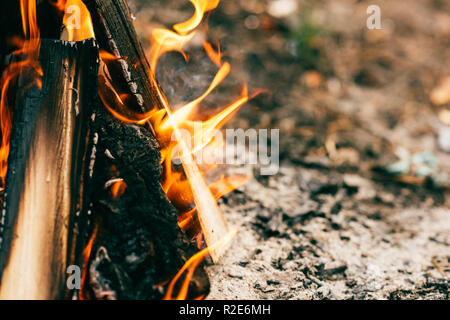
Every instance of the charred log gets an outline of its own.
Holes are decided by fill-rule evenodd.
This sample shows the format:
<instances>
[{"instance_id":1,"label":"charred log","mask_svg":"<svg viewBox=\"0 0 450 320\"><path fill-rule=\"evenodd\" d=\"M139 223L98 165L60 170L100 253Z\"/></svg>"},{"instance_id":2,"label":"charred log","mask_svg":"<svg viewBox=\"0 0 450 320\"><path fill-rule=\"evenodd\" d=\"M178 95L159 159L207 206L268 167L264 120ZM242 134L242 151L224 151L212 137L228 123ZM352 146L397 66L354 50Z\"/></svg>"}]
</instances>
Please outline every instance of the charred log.
<instances>
[{"instance_id":1,"label":"charred log","mask_svg":"<svg viewBox=\"0 0 450 320\"><path fill-rule=\"evenodd\" d=\"M161 298L162 292L151 286L169 280L189 257L196 252L195 247L187 242L186 237L177 226L177 212L167 199L160 186L161 172L159 149L153 135L142 126L125 125L110 115L103 106L98 112L99 130L99 157L96 161L98 178L96 190L103 190L94 197L98 200L97 211L102 212L98 238L90 274L92 285L97 296L104 292L111 290L111 282L115 282L114 288L118 298ZM113 90L121 96L126 96L126 106L135 112L144 112L157 108L162 108L162 103L157 92L157 83L134 29L126 1L122 0L103 1L95 0L83 0L90 12L96 37L101 49L108 53L116 59L104 59ZM209 285L203 263L195 273L190 292L193 297L207 293ZM127 185L126 193L116 200L111 200L111 193L101 188L106 181L120 177ZM131 240L132 246L125 245L133 233L139 236ZM127 226L128 232L120 232L120 228ZM100 266L105 266L103 272L98 271ZM133 290L126 290L127 286L132 286ZM151 243L150 249L144 243Z\"/></svg>"},{"instance_id":2,"label":"charred log","mask_svg":"<svg viewBox=\"0 0 450 320\"><path fill-rule=\"evenodd\" d=\"M95 0L83 0L90 12L97 41L99 42L100 48L117 58L106 62L110 74L113 80L114 88L120 95L129 95L127 101L127 106L136 112L143 112L151 110L156 107L162 108L161 100L156 93L155 87L158 85L139 41L131 19L129 9L125 0L113 0L109 1Z\"/></svg>"},{"instance_id":3,"label":"charred log","mask_svg":"<svg viewBox=\"0 0 450 320\"><path fill-rule=\"evenodd\" d=\"M74 264L84 268L82 297L97 298L153 299L162 298L164 289L157 285L169 281L183 265L198 250L177 225L177 212L160 187L161 173L159 146L150 129L143 126L125 124L113 117L101 103L97 93L98 48L93 41L70 43L53 40L43 40L41 44L40 62L43 70L42 89L22 81L17 89L17 101L14 116L6 186L5 202L0 233L0 296L7 298L57 298L78 296L78 292L65 291L66 265ZM118 58L106 62L116 92L129 95L126 105L139 112L148 111L161 104L155 90L157 85L135 33L125 0L106 1L87 1L101 48ZM191 298L206 294L210 288L205 269L201 265L195 272L189 293ZM120 196L112 195L111 188L114 181L122 181L125 186ZM30 288L30 283L37 283Z\"/></svg>"},{"instance_id":4,"label":"charred log","mask_svg":"<svg viewBox=\"0 0 450 320\"><path fill-rule=\"evenodd\" d=\"M98 48L94 40L78 43L70 43L54 40L42 40L39 59L43 72L41 89L35 85L30 86L31 80L25 68L19 79L10 145L4 209L2 213L0 261L1 282L0 293L1 298L39 299L60 298L64 297L64 291L67 265L75 263L82 247L83 238L86 234L86 217L88 209L89 169L89 137L92 108L92 97L96 92L98 61Z\"/></svg>"},{"instance_id":5,"label":"charred log","mask_svg":"<svg viewBox=\"0 0 450 320\"><path fill-rule=\"evenodd\" d=\"M92 252L89 281L96 298L141 299L161 299L162 291L156 285L170 280L183 265L185 261L197 251L195 245L190 243L177 225L177 211L168 201L160 185L162 170L160 164L159 144L150 132L142 126L124 124L112 116L100 103L96 111L95 125L98 135L98 140L94 173L94 200L93 211L97 219L98 231ZM194 278L190 293L194 297L207 293L209 289L209 282L203 268L199 268ZM111 185L108 181L116 182L120 181L126 185L123 194L116 196L111 192Z\"/></svg>"}]
</instances>

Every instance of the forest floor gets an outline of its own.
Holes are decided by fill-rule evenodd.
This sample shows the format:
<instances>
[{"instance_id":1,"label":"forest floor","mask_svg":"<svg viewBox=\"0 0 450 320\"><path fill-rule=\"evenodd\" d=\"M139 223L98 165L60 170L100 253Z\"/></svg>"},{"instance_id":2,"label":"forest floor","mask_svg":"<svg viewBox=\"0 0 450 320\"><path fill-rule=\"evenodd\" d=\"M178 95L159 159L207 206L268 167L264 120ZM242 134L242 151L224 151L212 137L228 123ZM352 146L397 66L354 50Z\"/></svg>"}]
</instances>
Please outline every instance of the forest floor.
<instances>
[{"instance_id":1,"label":"forest floor","mask_svg":"<svg viewBox=\"0 0 450 320\"><path fill-rule=\"evenodd\" d=\"M268 90L245 105L227 125L231 128L280 128L280 171L274 176L261 176L257 167L240 168L252 176L247 184L220 200L220 206L229 224L240 228L221 264L208 266L211 283L210 299L448 299L450 275L450 74L450 2L443 0L418 0L405 4L400 1L375 1L381 7L382 30L370 30L366 27L367 9L374 1L332 0L307 1L301 0L224 0L210 16L208 30L199 31L199 41L194 41L187 50L201 52L202 36L220 43L224 58L231 63L231 74L219 90L206 101L205 114L214 111L213 106L224 105L238 95L242 84L247 82L251 91L258 87ZM157 70L157 76L170 101L174 104L191 99L206 89L216 69L202 54L192 54L187 66L176 53L163 58ZM145 45L152 29L159 26L169 27L190 17L193 11L188 1L130 0L131 9L136 17L135 25Z\"/></svg>"}]
</instances>

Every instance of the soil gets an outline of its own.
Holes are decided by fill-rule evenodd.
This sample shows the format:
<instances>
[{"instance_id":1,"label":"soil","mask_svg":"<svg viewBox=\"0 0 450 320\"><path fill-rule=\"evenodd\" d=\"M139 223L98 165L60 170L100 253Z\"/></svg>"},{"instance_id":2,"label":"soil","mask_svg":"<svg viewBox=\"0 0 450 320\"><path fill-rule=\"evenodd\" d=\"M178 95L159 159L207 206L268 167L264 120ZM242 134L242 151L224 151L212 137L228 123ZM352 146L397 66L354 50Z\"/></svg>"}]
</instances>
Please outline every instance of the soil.
<instances>
[{"instance_id":1,"label":"soil","mask_svg":"<svg viewBox=\"0 0 450 320\"><path fill-rule=\"evenodd\" d=\"M206 102L203 112L209 114L238 95L242 83L247 82L251 92L258 88L267 90L246 104L228 124L230 128L280 128L280 171L274 176L261 176L257 167L233 168L247 171L251 178L248 184L220 199L220 206L229 224L240 229L221 264L208 266L212 290L207 299L448 299L450 275L450 83L450 2L443 0L416 0L405 5L399 1L375 1L381 8L381 30L370 30L366 27L367 9L374 1L226 0L209 16L209 30L202 28L187 50L191 59L186 65L179 54L167 54L158 65L157 76L172 105L194 98L206 89L217 68L206 59L201 47L203 37L220 42L225 61L231 62L231 75ZM190 17L194 11L188 1L129 0L138 32L147 48L151 30L156 27L169 27Z\"/></svg>"}]
</instances>

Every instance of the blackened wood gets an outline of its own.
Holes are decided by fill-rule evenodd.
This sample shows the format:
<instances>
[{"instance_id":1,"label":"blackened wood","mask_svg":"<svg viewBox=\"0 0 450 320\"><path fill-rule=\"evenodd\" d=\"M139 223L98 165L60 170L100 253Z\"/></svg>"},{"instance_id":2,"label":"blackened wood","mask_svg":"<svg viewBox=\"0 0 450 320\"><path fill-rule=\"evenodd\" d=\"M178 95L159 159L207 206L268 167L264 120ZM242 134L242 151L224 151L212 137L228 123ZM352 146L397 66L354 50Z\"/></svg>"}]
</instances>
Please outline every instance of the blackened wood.
<instances>
[{"instance_id":1,"label":"blackened wood","mask_svg":"<svg viewBox=\"0 0 450 320\"><path fill-rule=\"evenodd\" d=\"M125 0L112 0L108 1L98 0L83 0L90 12L96 38L101 48L119 59L106 61L109 72L113 80L114 89L120 94L127 94L131 96L127 101L127 106L136 112L144 112L152 110L154 108L162 108L161 100L156 93L156 89L157 83L138 38L131 19L129 9Z\"/></svg>"},{"instance_id":2,"label":"blackened wood","mask_svg":"<svg viewBox=\"0 0 450 320\"><path fill-rule=\"evenodd\" d=\"M101 298L103 293L113 290L115 298L145 299L162 297L162 291L152 287L156 284L170 280L188 258L198 251L195 246L188 242L185 235L177 225L177 213L160 187L161 175L160 157L158 143L150 133L143 127L125 124L114 118L104 107L100 107L98 114L99 142L96 163L96 189L99 193L95 197L96 216L102 217L98 227L99 232L93 248L90 277L91 286L97 298ZM129 9L125 0L83 0L91 14L95 35L101 49L116 57L116 59L105 59L113 88L121 96L127 95L126 106L136 112L144 112L157 108L162 108L162 103L156 91L158 85L136 34L130 15ZM209 281L202 263L194 275L190 293L194 298L209 291ZM124 195L115 200L103 185L108 180L114 178L122 178L128 186ZM114 160L105 155L112 155Z\"/></svg>"},{"instance_id":3,"label":"blackened wood","mask_svg":"<svg viewBox=\"0 0 450 320\"><path fill-rule=\"evenodd\" d=\"M35 86L29 86L31 80L25 68L20 76L11 136L11 144L6 181L5 207L2 213L0 264L1 279L0 290L0 298L37 299L64 298L66 272L67 265L80 261L79 257L84 244L80 243L86 230L86 218L89 207L88 190L90 151L90 131L93 97L96 93L98 65L98 46L93 40L76 43L70 43L57 40L42 40L39 59L43 71L42 88Z\"/></svg>"},{"instance_id":4,"label":"blackened wood","mask_svg":"<svg viewBox=\"0 0 450 320\"><path fill-rule=\"evenodd\" d=\"M116 119L99 102L94 123L98 137L94 174L93 214L97 218L98 232L92 249L89 278L91 294L97 298L140 299L160 299L164 292L154 286L170 280L190 257L198 251L194 244L187 240L186 236L177 226L177 211L169 202L160 185L162 170L160 164L159 144L150 132L142 126L126 124ZM196 297L209 292L209 282L203 266L200 266L194 276L190 291L190 297ZM118 178L123 179L127 186L123 194L114 199L106 182Z\"/></svg>"}]
</instances>

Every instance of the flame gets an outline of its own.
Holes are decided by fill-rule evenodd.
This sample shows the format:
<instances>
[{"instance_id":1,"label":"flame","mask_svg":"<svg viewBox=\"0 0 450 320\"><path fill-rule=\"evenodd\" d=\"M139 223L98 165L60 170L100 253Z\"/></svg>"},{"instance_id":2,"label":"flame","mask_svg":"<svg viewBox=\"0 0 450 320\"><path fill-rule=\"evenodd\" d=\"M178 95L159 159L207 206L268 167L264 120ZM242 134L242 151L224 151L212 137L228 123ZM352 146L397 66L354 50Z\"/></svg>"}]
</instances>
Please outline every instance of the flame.
<instances>
[{"instance_id":1,"label":"flame","mask_svg":"<svg viewBox=\"0 0 450 320\"><path fill-rule=\"evenodd\" d=\"M203 46L207 54L211 61L213 61L219 68L222 64L222 56L220 48L220 44L217 44L217 50L216 52L210 43L205 41L203 44Z\"/></svg>"},{"instance_id":2,"label":"flame","mask_svg":"<svg viewBox=\"0 0 450 320\"><path fill-rule=\"evenodd\" d=\"M105 62L116 61L120 59L120 57L117 57L114 55L105 50L100 50L99 53L100 58Z\"/></svg>"},{"instance_id":3,"label":"flame","mask_svg":"<svg viewBox=\"0 0 450 320\"><path fill-rule=\"evenodd\" d=\"M113 198L114 200L123 195L124 194L127 187L127 185L123 180L119 180L113 183L115 184L112 185L110 190Z\"/></svg>"},{"instance_id":4,"label":"flame","mask_svg":"<svg viewBox=\"0 0 450 320\"><path fill-rule=\"evenodd\" d=\"M160 56L167 52L174 51L179 51L184 57L186 61L188 59L186 55L183 50L184 45L193 39L195 32L185 35L181 35L169 30L165 29L158 28L152 31L152 44L151 49L149 55L150 65L152 70L156 70L157 63Z\"/></svg>"},{"instance_id":5,"label":"flame","mask_svg":"<svg viewBox=\"0 0 450 320\"><path fill-rule=\"evenodd\" d=\"M187 296L189 285L193 275L196 268L202 261L211 251L223 246L227 245L236 234L238 229L234 228L229 232L220 240L210 247L204 249L197 253L189 259L170 282L164 298L164 300L185 300ZM174 287L178 280L187 269L187 272L183 282L177 295L178 296L173 297ZM200 299L204 296L202 296L195 299Z\"/></svg>"},{"instance_id":6,"label":"flame","mask_svg":"<svg viewBox=\"0 0 450 320\"><path fill-rule=\"evenodd\" d=\"M19 75L26 69L30 71L28 74L32 77L26 87L35 85L41 88L42 84L41 80L42 70L38 61L40 46L40 33L37 25L36 10L36 2L33 0L20 0L20 5L22 24L24 39L15 38L11 39L11 42L21 47L12 54L21 60L13 62L6 68L2 75L0 83L1 88L0 105L0 119L2 138L0 150L0 178L2 182L2 188L5 188L5 178L7 170L7 164L10 148L10 137L12 125L12 114L13 110L9 100L9 90L16 80Z\"/></svg>"},{"instance_id":7,"label":"flame","mask_svg":"<svg viewBox=\"0 0 450 320\"><path fill-rule=\"evenodd\" d=\"M201 22L205 13L216 8L221 0L189 0L193 5L195 9L194 15L188 20L182 23L179 23L173 26L174 30L181 34L185 34L195 29Z\"/></svg>"},{"instance_id":8,"label":"flame","mask_svg":"<svg viewBox=\"0 0 450 320\"><path fill-rule=\"evenodd\" d=\"M91 253L94 241L97 235L98 229L97 225L96 225L92 234L88 242L88 243L84 249L82 254L83 256L83 268L81 280L80 293L80 300L83 300L87 298L85 295L85 284L87 273L87 268Z\"/></svg>"},{"instance_id":9,"label":"flame","mask_svg":"<svg viewBox=\"0 0 450 320\"><path fill-rule=\"evenodd\" d=\"M222 55L219 44L216 51L211 44L204 40L203 47L209 58L219 68L213 80L205 92L200 96L173 111L164 95L156 85L155 88L164 108L160 109L153 109L145 113L138 114L130 110L127 106L127 96L118 94L114 89L111 78L107 75L107 68L99 78L99 94L105 107L117 118L126 123L143 124L150 122L161 145L161 159L164 170L163 180L161 186L171 202L179 209L180 213L178 225L185 232L193 225L194 219L197 215L197 206L202 200L211 207L216 207L216 213L221 215L215 200L245 183L249 177L245 176L222 177L208 185L205 180L205 176L217 166L213 164L204 164L200 167L193 161L197 153L208 151L212 153L224 145L223 139L216 137L216 133L239 108L249 100L247 87L244 86L241 95L215 115L208 118L201 117L197 109L201 104L228 75L231 68L229 62L222 62ZM186 21L173 26L173 30L158 28L153 30L151 40L151 47L148 56L152 70L156 70L159 58L166 52L175 51L181 53L188 62L188 56L183 50L187 43L193 39L205 13L217 7L220 0L190 0L195 10L194 15ZM225 236L226 240L219 240L209 244L207 248L201 251L188 260L184 266L170 282L165 298L171 300L175 284L182 274L187 270L186 276L179 292L175 298L182 299L186 298L190 280L197 266L208 253L212 255L217 248L223 247L223 243L229 241L236 231L232 231ZM104 63L118 58L106 53L100 53ZM173 164L175 159L181 160L183 170ZM150 72L152 78L155 74Z\"/></svg>"},{"instance_id":10,"label":"flame","mask_svg":"<svg viewBox=\"0 0 450 320\"><path fill-rule=\"evenodd\" d=\"M85 40L91 38L95 38L93 27L90 14L88 10L82 0L58 0L55 2L50 1L56 8L62 12L64 12L63 23L68 33L68 41L80 41Z\"/></svg>"}]
</instances>

